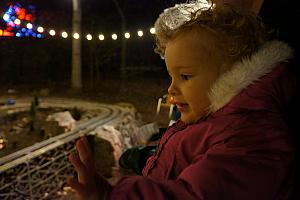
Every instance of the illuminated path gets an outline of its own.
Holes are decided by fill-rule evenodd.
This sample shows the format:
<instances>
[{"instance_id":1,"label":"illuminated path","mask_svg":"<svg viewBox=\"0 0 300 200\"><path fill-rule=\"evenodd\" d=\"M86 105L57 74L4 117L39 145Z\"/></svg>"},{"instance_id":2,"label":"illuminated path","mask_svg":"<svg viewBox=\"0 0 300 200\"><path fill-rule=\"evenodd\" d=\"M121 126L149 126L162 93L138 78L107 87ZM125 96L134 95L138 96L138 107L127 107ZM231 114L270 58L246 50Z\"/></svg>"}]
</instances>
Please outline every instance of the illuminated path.
<instances>
[{"instance_id":1,"label":"illuminated path","mask_svg":"<svg viewBox=\"0 0 300 200\"><path fill-rule=\"evenodd\" d=\"M72 131L53 137L4 157L0 158L0 200L9 199L54 199L58 190L60 190L66 179L66 175L71 173L72 169L67 159L67 155L71 152L75 150L74 145L76 139L85 134L88 134L98 127L105 125L117 126L119 127L123 125L129 127L121 121L130 113L130 109L114 105L94 103L82 101L74 99L67 99L48 98L40 100L40 107L68 107L72 108L76 106L79 108L83 108L86 110L92 110L94 109L101 110L100 115L89 120L81 121L77 124L76 128ZM29 109L31 99L17 100L16 105L12 106L2 107L1 110L8 110L11 112L16 112Z\"/></svg>"}]
</instances>

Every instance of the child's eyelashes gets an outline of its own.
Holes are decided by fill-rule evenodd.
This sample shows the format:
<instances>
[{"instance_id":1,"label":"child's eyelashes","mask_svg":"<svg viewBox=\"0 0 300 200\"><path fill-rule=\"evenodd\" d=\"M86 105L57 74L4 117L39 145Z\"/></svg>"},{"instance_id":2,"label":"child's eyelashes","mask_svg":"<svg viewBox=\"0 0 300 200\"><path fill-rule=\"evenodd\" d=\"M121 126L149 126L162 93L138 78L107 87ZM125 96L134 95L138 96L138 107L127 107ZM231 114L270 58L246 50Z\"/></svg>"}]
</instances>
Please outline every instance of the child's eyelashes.
<instances>
[{"instance_id":1,"label":"child's eyelashes","mask_svg":"<svg viewBox=\"0 0 300 200\"><path fill-rule=\"evenodd\" d=\"M180 76L182 80L186 80L185 81L190 79L191 77L191 75L181 74Z\"/></svg>"},{"instance_id":2,"label":"child's eyelashes","mask_svg":"<svg viewBox=\"0 0 300 200\"><path fill-rule=\"evenodd\" d=\"M175 80L178 79L179 80L180 79L186 81L191 79L192 77L192 75L186 74L169 74L169 79L172 81L174 78Z\"/></svg>"}]
</instances>

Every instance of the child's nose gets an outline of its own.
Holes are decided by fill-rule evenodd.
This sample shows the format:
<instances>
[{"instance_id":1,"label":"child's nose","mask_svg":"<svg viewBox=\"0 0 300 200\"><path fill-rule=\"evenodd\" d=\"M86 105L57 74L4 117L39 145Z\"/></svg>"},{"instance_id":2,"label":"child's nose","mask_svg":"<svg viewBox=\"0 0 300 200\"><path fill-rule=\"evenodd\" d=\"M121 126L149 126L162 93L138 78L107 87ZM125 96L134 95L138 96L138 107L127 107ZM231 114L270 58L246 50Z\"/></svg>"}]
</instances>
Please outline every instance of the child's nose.
<instances>
[{"instance_id":1,"label":"child's nose","mask_svg":"<svg viewBox=\"0 0 300 200\"><path fill-rule=\"evenodd\" d=\"M168 89L168 93L173 96L176 94L176 88L174 82L172 81Z\"/></svg>"}]
</instances>

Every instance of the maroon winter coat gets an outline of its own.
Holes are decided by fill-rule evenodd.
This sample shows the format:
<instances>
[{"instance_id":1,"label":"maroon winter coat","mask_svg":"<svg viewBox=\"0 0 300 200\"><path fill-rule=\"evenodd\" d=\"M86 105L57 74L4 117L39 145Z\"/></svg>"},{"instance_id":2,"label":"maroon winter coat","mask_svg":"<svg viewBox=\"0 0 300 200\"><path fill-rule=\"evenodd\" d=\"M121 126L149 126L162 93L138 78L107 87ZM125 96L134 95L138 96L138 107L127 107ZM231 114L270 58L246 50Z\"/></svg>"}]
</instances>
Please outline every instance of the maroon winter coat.
<instances>
[{"instance_id":1,"label":"maroon winter coat","mask_svg":"<svg viewBox=\"0 0 300 200\"><path fill-rule=\"evenodd\" d=\"M187 125L180 121L171 126L162 137L155 155L149 158L146 166L143 171L143 176L124 177L114 186L107 198L116 200L129 199L140 199L144 200L163 199L189 200L189 199L212 200L267 200L288 199L291 190L292 166L294 157L290 132L285 121L285 111L295 88L295 80L293 75L290 71L286 59L290 58L290 49L283 43L277 41L269 43L250 59L235 67L248 65L271 66L269 70L253 75L253 71L260 71L261 67L255 67L247 72L247 78L252 77L250 83L232 93L228 101L212 108L212 113L205 119L200 119L197 124ZM246 78L242 76L236 76L244 83ZM221 81L225 86L229 81Z\"/></svg>"}]
</instances>

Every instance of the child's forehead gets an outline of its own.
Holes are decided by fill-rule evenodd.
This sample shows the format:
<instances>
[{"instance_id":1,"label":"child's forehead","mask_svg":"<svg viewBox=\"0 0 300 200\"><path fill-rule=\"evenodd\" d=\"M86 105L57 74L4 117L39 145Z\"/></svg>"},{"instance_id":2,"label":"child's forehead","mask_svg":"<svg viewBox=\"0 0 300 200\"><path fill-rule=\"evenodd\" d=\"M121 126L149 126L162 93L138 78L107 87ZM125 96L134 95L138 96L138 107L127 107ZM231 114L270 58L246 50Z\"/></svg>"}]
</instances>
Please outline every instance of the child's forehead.
<instances>
[{"instance_id":1,"label":"child's forehead","mask_svg":"<svg viewBox=\"0 0 300 200\"><path fill-rule=\"evenodd\" d=\"M215 41L213 37L208 34L210 33L206 31L198 32L188 31L190 32L184 32L178 35L172 40L169 41L166 46L165 57L168 61L171 57L173 62L180 63L187 60L195 60L193 59L199 60L206 61L211 59L211 56L214 56L216 58L217 54L219 54L219 50L217 50Z\"/></svg>"},{"instance_id":2,"label":"child's forehead","mask_svg":"<svg viewBox=\"0 0 300 200\"><path fill-rule=\"evenodd\" d=\"M187 30L179 30L171 42L175 43L179 43L179 42L183 44L186 42L187 44L185 45L191 45L191 44L202 48L205 47L205 48L215 46L216 44L216 37L213 32L210 31L204 28L197 28L193 29L194 28Z\"/></svg>"}]
</instances>

